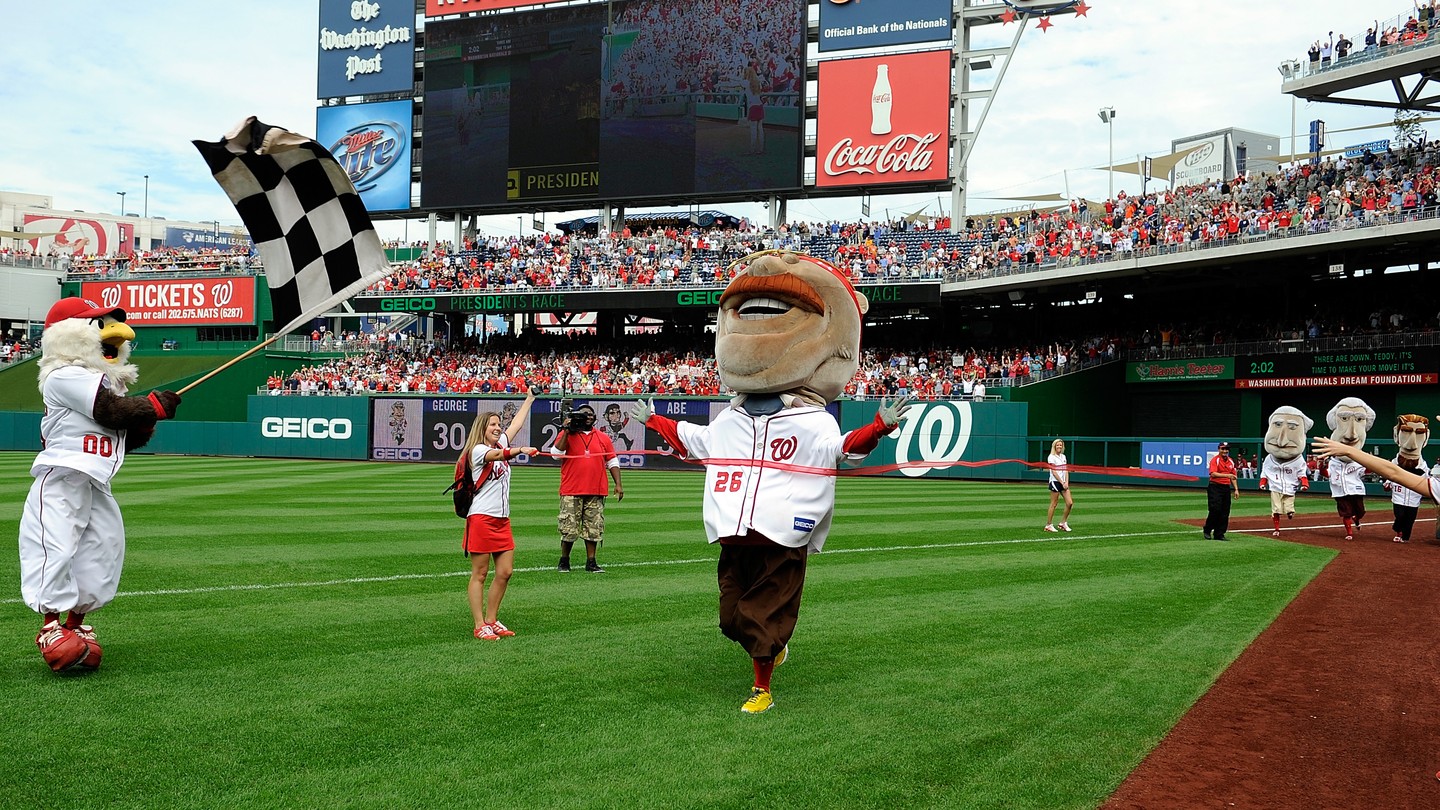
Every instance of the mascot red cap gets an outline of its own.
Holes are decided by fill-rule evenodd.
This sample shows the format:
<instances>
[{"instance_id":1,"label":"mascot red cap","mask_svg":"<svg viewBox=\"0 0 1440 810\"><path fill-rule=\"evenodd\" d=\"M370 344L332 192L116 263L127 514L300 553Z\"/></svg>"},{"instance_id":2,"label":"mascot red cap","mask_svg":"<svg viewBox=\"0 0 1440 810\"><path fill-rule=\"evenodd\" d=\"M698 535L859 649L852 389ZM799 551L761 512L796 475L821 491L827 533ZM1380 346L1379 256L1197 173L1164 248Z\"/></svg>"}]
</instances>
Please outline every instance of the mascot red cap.
<instances>
[{"instance_id":1,"label":"mascot red cap","mask_svg":"<svg viewBox=\"0 0 1440 810\"><path fill-rule=\"evenodd\" d=\"M47 329L56 323L73 318L87 319L104 317L109 315L120 321L125 321L126 317L124 310L118 307L104 307L84 298L64 298L54 304L48 312L44 324Z\"/></svg>"}]
</instances>

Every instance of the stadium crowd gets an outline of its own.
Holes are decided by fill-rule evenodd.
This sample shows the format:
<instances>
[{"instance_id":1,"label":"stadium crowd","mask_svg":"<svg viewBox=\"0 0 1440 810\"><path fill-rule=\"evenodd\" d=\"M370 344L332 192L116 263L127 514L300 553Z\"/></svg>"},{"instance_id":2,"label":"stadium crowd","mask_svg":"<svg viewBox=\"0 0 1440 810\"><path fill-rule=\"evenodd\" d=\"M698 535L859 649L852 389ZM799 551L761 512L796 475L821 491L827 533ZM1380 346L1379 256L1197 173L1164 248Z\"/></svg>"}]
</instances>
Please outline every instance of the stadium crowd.
<instances>
[{"instance_id":1,"label":"stadium crowd","mask_svg":"<svg viewBox=\"0 0 1440 810\"><path fill-rule=\"evenodd\" d=\"M959 233L950 233L948 222L914 223L901 220L879 223L792 223L773 231L752 226L718 229L663 227L585 236L475 237L458 248L444 243L418 260L401 265L368 292L380 294L556 288L603 289L685 285L720 286L727 282L732 263L757 249L796 248L836 263L858 283L931 280L948 281L1236 244L1275 237L1323 233L1440 214L1440 193L1435 186L1440 144L1423 143L1347 158L1342 155L1280 169L1131 196L1124 191L1100 204L1077 198L1064 207L966 219Z\"/></svg>"}]
</instances>

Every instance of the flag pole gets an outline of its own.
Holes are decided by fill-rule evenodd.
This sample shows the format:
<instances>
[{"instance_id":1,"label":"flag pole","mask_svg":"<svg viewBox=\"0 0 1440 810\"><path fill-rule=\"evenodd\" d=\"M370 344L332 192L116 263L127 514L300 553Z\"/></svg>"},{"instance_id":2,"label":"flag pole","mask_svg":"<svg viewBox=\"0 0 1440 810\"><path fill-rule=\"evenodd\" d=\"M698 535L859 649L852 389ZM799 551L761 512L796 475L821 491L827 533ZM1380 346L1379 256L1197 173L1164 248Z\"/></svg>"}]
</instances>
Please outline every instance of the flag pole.
<instances>
[{"instance_id":1,"label":"flag pole","mask_svg":"<svg viewBox=\"0 0 1440 810\"><path fill-rule=\"evenodd\" d=\"M214 377L223 371L250 357L283 337L283 333L273 336L209 372L198 379L188 384L175 393L182 396L192 389Z\"/></svg>"}]
</instances>

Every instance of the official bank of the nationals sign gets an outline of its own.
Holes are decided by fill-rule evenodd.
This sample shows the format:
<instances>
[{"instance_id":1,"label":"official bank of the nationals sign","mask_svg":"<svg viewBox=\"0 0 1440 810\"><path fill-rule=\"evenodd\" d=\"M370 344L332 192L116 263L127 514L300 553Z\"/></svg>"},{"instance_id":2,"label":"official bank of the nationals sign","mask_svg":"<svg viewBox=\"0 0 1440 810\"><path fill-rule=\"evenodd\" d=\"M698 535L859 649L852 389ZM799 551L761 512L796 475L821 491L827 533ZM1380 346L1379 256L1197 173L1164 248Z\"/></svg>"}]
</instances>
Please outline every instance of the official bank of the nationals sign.
<instances>
[{"instance_id":1,"label":"official bank of the nationals sign","mask_svg":"<svg viewBox=\"0 0 1440 810\"><path fill-rule=\"evenodd\" d=\"M816 164L816 187L872 187L912 183L945 181L949 176L951 52L947 50L828 61L819 63Z\"/></svg>"},{"instance_id":2,"label":"official bank of the nationals sign","mask_svg":"<svg viewBox=\"0 0 1440 810\"><path fill-rule=\"evenodd\" d=\"M127 324L133 327L252 324L256 322L255 276L229 278L198 278L95 282L84 282L81 286L81 297L108 306L118 306L125 311Z\"/></svg>"}]
</instances>

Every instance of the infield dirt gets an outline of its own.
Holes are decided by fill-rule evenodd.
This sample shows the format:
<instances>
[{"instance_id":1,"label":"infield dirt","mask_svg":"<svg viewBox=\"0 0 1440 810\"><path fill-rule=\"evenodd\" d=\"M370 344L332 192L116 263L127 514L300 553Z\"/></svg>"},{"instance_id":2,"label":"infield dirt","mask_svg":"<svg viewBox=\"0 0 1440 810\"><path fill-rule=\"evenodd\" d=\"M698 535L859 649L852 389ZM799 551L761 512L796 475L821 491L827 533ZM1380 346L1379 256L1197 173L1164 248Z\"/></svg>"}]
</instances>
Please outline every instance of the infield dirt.
<instances>
[{"instance_id":1,"label":"infield dirt","mask_svg":"<svg viewBox=\"0 0 1440 810\"><path fill-rule=\"evenodd\" d=\"M1111 810L1190 808L1440 808L1440 573L1440 542L1435 541L1435 510L1424 506L1409 544L1392 543L1390 503L1376 499L1357 538L1348 542L1335 515L1304 515L1282 523L1282 541L1332 547L1341 552L1215 682L1102 807ZM1268 517L1232 519L1230 539L1245 543L1255 536L1269 539L1272 523ZM1226 545L1203 539L1196 520L1195 541Z\"/></svg>"}]
</instances>

